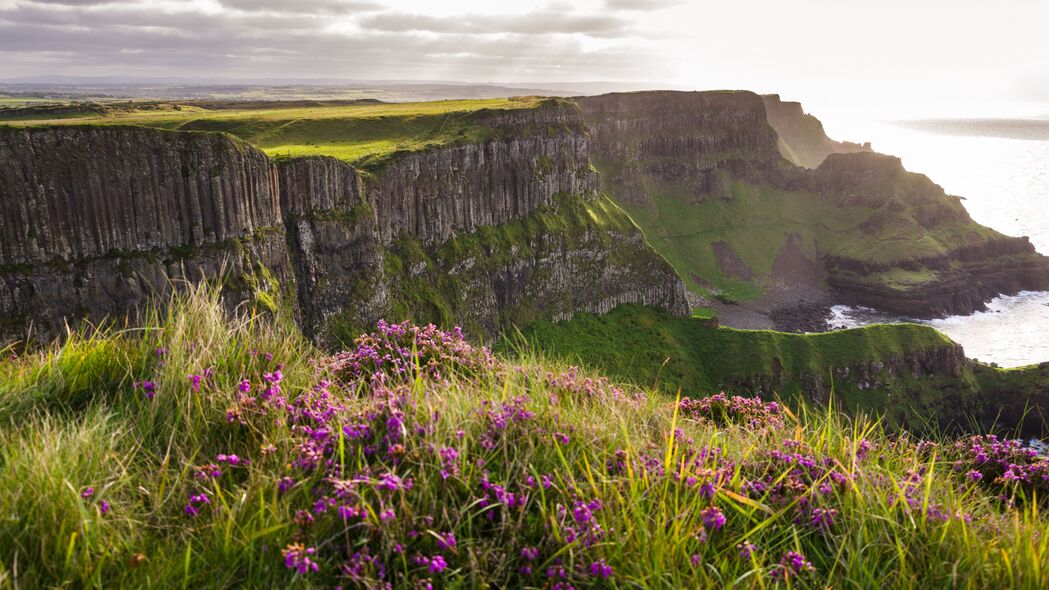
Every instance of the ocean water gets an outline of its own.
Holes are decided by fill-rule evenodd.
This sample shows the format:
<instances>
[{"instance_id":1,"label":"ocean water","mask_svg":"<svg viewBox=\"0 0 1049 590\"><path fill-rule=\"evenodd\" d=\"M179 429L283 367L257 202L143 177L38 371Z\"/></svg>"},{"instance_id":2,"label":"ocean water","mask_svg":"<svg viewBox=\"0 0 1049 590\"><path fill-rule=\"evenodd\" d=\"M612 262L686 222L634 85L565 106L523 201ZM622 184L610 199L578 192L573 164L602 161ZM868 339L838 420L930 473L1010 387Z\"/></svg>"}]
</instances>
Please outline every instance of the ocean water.
<instances>
[{"instance_id":1,"label":"ocean water","mask_svg":"<svg viewBox=\"0 0 1049 590\"><path fill-rule=\"evenodd\" d=\"M872 142L875 151L900 156L908 170L925 174L951 194L962 196L967 209L975 220L1010 235L1027 235L1040 253L1049 254L1049 105L1026 104L979 116L872 121L855 120L844 117L827 122L828 134L837 139ZM942 331L964 347L968 356L1005 367L1013 367L1049 361L1049 292L1024 292L1017 295L999 297L989 303L987 311L924 322ZM868 309L834 306L832 325L857 326L877 322L910 320L875 313Z\"/></svg>"}]
</instances>

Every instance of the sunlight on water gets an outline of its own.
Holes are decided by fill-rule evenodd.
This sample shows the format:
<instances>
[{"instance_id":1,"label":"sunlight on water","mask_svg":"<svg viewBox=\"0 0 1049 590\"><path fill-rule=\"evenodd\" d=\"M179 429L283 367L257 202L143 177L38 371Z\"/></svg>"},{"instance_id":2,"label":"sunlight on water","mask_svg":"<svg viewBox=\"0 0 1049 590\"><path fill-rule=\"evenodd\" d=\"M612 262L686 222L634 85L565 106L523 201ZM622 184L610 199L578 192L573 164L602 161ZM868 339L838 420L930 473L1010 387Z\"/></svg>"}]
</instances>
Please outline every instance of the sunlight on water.
<instances>
[{"instance_id":1,"label":"sunlight on water","mask_svg":"<svg viewBox=\"0 0 1049 590\"><path fill-rule=\"evenodd\" d=\"M1031 127L1049 125L1049 108L1041 105L1031 114L1002 122L1000 130L985 122L953 121L947 125L918 122L878 122L832 121L827 132L837 139L871 141L876 151L900 156L908 170L926 174L951 194L966 197L964 204L975 220L1011 235L1028 235L1039 252L1049 253L1049 137L1034 139L1013 139L989 135L1010 135L1019 121L1032 122ZM927 322L963 345L969 356L1008 367L1020 366L1049 360L1049 293L1024 292L1016 296L998 298L988 304L988 311ZM856 326L870 323L901 320L866 310L836 305L832 325Z\"/></svg>"}]
</instances>

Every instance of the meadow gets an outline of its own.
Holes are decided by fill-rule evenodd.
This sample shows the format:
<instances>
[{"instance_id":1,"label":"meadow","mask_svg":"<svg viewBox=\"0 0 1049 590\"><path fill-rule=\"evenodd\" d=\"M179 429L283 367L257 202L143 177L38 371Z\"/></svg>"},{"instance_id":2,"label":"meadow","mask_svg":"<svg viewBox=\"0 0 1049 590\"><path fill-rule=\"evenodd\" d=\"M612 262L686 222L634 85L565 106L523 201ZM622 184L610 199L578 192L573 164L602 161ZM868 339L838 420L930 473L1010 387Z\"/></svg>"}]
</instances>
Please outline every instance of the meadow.
<instances>
[{"instance_id":1,"label":"meadow","mask_svg":"<svg viewBox=\"0 0 1049 590\"><path fill-rule=\"evenodd\" d=\"M470 342L456 329L381 323L342 354L328 355L312 347L285 317L226 312L212 291L189 289L136 328L83 329L45 350L4 354L0 370L0 579L5 587L190 588L264 587L787 588L930 588L1045 587L1049 565L1044 494L1049 488L1049 462L1017 443L988 436L924 439L887 430L877 418L767 400L623 385L523 346L497 354Z\"/></svg>"},{"instance_id":2,"label":"meadow","mask_svg":"<svg viewBox=\"0 0 1049 590\"><path fill-rule=\"evenodd\" d=\"M210 103L131 105L126 108L106 108L103 114L89 109L43 117L31 115L13 115L0 119L0 125L27 127L59 125L131 125L170 130L218 132L229 133L259 148L275 159L324 155L337 158L365 169L379 167L387 157L396 152L421 150L449 144L483 141L493 131L481 123L487 113L500 110L534 108L550 100L536 97L512 98L436 101L412 103L382 103L374 101L287 105L263 101L256 105L238 106L234 103L216 103L220 108L205 108Z\"/></svg>"}]
</instances>

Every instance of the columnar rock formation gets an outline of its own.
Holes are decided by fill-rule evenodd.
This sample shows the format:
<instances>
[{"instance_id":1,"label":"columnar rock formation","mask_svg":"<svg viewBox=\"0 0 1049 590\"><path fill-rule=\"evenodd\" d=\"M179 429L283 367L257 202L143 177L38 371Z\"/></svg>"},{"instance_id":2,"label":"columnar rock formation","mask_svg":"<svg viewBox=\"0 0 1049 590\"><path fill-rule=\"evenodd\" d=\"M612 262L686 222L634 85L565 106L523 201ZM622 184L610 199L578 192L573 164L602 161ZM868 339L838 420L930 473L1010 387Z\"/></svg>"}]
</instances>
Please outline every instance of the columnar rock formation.
<instances>
[{"instance_id":1,"label":"columnar rock formation","mask_svg":"<svg viewBox=\"0 0 1049 590\"><path fill-rule=\"evenodd\" d=\"M376 213L383 242L390 243L403 232L427 245L440 244L456 233L471 232L480 227L498 225L521 218L540 208L553 205L555 194L589 195L597 190L597 176L590 166L586 132L574 105L557 101L536 109L518 109L493 113L485 118L484 124L494 131L496 137L491 140L405 154L393 160L368 182L368 199Z\"/></svg>"},{"instance_id":2,"label":"columnar rock formation","mask_svg":"<svg viewBox=\"0 0 1049 590\"><path fill-rule=\"evenodd\" d=\"M85 317L96 320L134 310L156 293L166 294L182 281L196 282L223 274L238 278L252 276L254 289L293 280L284 238L275 167L263 153L221 135L176 133L134 128L72 128L4 131L0 140L0 335L17 338L33 325L37 334L45 337L60 330L64 321ZM229 291L243 294L250 289L243 281L231 281Z\"/></svg>"}]
</instances>

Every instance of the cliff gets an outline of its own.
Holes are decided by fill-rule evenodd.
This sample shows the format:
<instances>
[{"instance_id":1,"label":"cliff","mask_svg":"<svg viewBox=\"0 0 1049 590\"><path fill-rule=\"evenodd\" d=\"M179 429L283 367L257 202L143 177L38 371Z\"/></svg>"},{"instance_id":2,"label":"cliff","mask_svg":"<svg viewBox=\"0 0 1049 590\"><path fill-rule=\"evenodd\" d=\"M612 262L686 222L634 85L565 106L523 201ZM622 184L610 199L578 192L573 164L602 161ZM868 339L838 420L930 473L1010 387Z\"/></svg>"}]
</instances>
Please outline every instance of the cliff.
<instances>
[{"instance_id":1,"label":"cliff","mask_svg":"<svg viewBox=\"0 0 1049 590\"><path fill-rule=\"evenodd\" d=\"M784 158L796 165L808 168L818 168L830 154L868 152L872 151L869 143L862 144L836 141L828 138L820 120L804 111L800 102L782 101L779 95L774 94L762 96L769 123L778 135L777 147Z\"/></svg>"},{"instance_id":2,"label":"cliff","mask_svg":"<svg viewBox=\"0 0 1049 590\"><path fill-rule=\"evenodd\" d=\"M597 188L597 174L590 168L587 135L575 105L555 100L539 108L484 112L473 121L493 132L487 141L461 143L440 148L395 154L367 183L368 199L375 211L382 240L388 244L404 233L430 246L442 243L456 234L519 219L542 207L551 206L557 194L593 194Z\"/></svg>"},{"instance_id":3,"label":"cliff","mask_svg":"<svg viewBox=\"0 0 1049 590\"><path fill-rule=\"evenodd\" d=\"M7 338L24 333L29 326L42 338L60 331L66 319L85 317L94 320L136 309L155 294L165 294L182 282L222 277L238 298L247 298L293 279L284 237L274 165L256 150L219 135L194 135L133 128L69 128L40 130L11 130L0 133L0 280L0 332Z\"/></svg>"},{"instance_id":4,"label":"cliff","mask_svg":"<svg viewBox=\"0 0 1049 590\"><path fill-rule=\"evenodd\" d=\"M924 175L907 172L898 157L870 154L830 155L818 169L804 178L805 188L834 203L836 207L869 209L875 211L857 229L858 235L871 237L913 235L916 240L938 240L942 246L936 250L884 249L879 257L861 256L854 245L824 256L827 282L843 300L912 317L930 318L985 309L985 302L1001 294L1014 294L1022 290L1049 290L1049 261L1037 253L1028 238L1004 236L975 224L957 197L950 196Z\"/></svg>"},{"instance_id":5,"label":"cliff","mask_svg":"<svg viewBox=\"0 0 1049 590\"><path fill-rule=\"evenodd\" d=\"M724 175L759 174L763 170L773 167L779 158L774 131L766 124L766 117L759 96L746 92L651 92L612 94L577 99L590 129L593 157L602 175L602 186L626 204L643 208L653 208L648 190L654 184L674 184L697 199L725 193Z\"/></svg>"},{"instance_id":6,"label":"cliff","mask_svg":"<svg viewBox=\"0 0 1049 590\"><path fill-rule=\"evenodd\" d=\"M653 91L578 99L590 126L593 161L601 173L601 187L639 222L654 247L674 265L695 298L707 306L749 302L756 311L813 297L852 302L919 318L973 312L996 294L1049 288L1049 263L1023 238L1010 238L972 221L958 197L948 195L927 177L906 171L898 159L827 140L820 123L793 104L745 92L682 93ZM815 170L796 166L780 156L784 141L810 156L818 151L821 164Z\"/></svg>"},{"instance_id":7,"label":"cliff","mask_svg":"<svg viewBox=\"0 0 1049 590\"><path fill-rule=\"evenodd\" d=\"M222 279L230 306L250 298L271 306L286 300L307 333L324 342L344 337L382 317L400 316L466 325L484 334L534 318L567 318L576 310L603 311L623 301L658 305L681 315L689 312L683 287L670 265L650 249L629 216L597 194L582 123L574 106L555 101L542 108L481 114L491 131L484 139L395 154L367 173L334 158L295 158L275 164L258 150L226 135L115 127L51 127L0 131L0 204L4 228L0 251L0 304L5 339L21 337L31 326L42 337L57 333L66 320L95 319L133 312L153 296L166 294L178 280Z\"/></svg>"},{"instance_id":8,"label":"cliff","mask_svg":"<svg viewBox=\"0 0 1049 590\"><path fill-rule=\"evenodd\" d=\"M1025 242L974 223L960 202L925 177L905 171L898 159L871 153L829 153L815 170L795 166L782 157L784 142L797 154L852 149L827 139L818 122L793 104L747 92L643 92L562 100L533 98L398 105L351 105L259 111L126 109L118 118L30 121L0 131L0 302L5 335L21 334L31 322L45 335L59 331L65 318L118 316L184 279L194 282L222 274L231 305L243 300L290 308L306 332L320 340L343 337L386 314L448 323L463 322L480 334L539 319L567 318L575 311L604 311L623 301L655 305L683 315L694 305L797 301L813 292L918 317L970 312L996 294L1049 287L1049 264ZM271 157L228 134L203 130L235 132L270 151ZM128 121L159 129L120 126Z\"/></svg>"}]
</instances>

